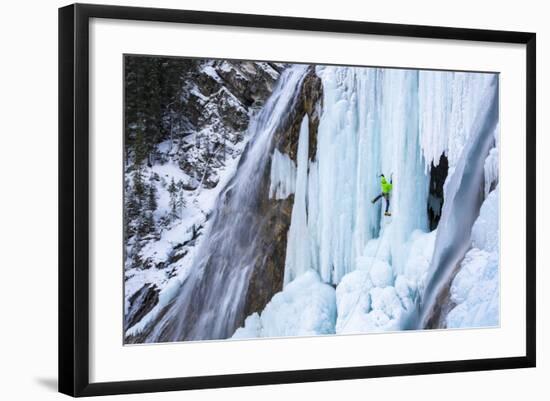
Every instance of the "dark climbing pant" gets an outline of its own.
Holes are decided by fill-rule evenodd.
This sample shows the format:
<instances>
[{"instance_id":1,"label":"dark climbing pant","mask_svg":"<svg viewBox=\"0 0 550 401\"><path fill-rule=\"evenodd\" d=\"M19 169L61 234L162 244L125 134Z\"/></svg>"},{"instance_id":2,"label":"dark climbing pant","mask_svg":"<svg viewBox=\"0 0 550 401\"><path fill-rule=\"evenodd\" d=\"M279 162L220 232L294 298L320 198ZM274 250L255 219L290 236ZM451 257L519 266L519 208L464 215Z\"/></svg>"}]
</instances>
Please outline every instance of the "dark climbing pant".
<instances>
[{"instance_id":1,"label":"dark climbing pant","mask_svg":"<svg viewBox=\"0 0 550 401\"><path fill-rule=\"evenodd\" d=\"M385 210L386 214L389 210L390 204L390 198L389 193L381 193L371 201L373 202L371 203L376 203L380 198L384 197L384 198L386 201L386 206Z\"/></svg>"}]
</instances>

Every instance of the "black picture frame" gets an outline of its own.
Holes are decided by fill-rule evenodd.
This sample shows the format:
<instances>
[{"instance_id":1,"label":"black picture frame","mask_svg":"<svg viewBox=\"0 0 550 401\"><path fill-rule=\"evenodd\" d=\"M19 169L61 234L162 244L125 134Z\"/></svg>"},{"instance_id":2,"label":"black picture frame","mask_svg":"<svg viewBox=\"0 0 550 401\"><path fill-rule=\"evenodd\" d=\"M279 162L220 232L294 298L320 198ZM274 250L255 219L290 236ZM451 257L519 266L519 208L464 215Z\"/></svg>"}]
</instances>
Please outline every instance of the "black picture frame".
<instances>
[{"instance_id":1,"label":"black picture frame","mask_svg":"<svg viewBox=\"0 0 550 401\"><path fill-rule=\"evenodd\" d=\"M59 8L59 391L72 396L87 396L227 387L395 376L535 367L536 362L536 189L536 33L440 27L273 16L82 4L76 4ZM91 18L150 21L329 32L522 44L526 45L526 148L527 154L526 179L532 189L526 193L527 208L526 225L526 352L524 356L514 357L389 365L223 375L112 382L90 383L89 376L89 193L89 71L89 23Z\"/></svg>"}]
</instances>

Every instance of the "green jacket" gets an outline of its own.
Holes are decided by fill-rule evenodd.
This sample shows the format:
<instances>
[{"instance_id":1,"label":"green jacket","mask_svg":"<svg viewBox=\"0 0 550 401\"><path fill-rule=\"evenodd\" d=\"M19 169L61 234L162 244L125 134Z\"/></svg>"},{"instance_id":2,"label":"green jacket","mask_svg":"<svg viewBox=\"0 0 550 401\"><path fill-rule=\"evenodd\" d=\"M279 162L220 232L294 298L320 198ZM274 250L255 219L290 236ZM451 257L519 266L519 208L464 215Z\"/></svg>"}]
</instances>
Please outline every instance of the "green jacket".
<instances>
[{"instance_id":1,"label":"green jacket","mask_svg":"<svg viewBox=\"0 0 550 401\"><path fill-rule=\"evenodd\" d=\"M392 183L388 182L385 178L386 177L381 177L381 185L382 193L387 194L392 190Z\"/></svg>"}]
</instances>

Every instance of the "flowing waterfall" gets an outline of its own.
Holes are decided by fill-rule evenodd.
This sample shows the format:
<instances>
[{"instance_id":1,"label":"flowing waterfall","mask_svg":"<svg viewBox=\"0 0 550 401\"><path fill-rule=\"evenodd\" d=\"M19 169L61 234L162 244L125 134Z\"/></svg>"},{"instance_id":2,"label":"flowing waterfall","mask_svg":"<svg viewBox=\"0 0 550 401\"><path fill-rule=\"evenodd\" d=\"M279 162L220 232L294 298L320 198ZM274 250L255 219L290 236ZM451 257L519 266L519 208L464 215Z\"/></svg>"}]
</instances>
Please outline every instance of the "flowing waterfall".
<instances>
[{"instance_id":1,"label":"flowing waterfall","mask_svg":"<svg viewBox=\"0 0 550 401\"><path fill-rule=\"evenodd\" d=\"M257 236L257 204L261 195L259 189L264 178L266 169L271 152L273 135L294 105L300 86L307 72L307 65L296 65L283 72L272 94L261 111L251 122L247 133L252 137L239 163L236 174L219 196L215 210L210 218L211 222L197 257L193 271L182 285L178 296L162 315L147 338L147 342L211 339L219 339L231 336L243 318L244 299L252 270L256 262L263 257L254 246Z\"/></svg>"}]
</instances>

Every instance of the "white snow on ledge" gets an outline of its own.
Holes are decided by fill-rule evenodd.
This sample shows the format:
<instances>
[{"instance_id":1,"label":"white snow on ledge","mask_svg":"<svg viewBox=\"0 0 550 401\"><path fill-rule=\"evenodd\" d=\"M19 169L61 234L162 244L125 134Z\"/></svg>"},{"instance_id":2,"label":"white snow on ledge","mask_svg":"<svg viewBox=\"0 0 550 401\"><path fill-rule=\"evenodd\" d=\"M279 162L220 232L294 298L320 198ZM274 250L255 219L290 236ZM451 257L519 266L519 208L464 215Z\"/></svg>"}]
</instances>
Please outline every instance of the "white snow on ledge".
<instances>
[{"instance_id":1,"label":"white snow on ledge","mask_svg":"<svg viewBox=\"0 0 550 401\"><path fill-rule=\"evenodd\" d=\"M181 286L190 273L190 266L187 266L187 268L183 269L176 277L168 281L166 286L160 291L158 302L153 309L146 314L142 319L127 330L125 334L127 336L132 336L141 333L159 314L177 294Z\"/></svg>"}]
</instances>

